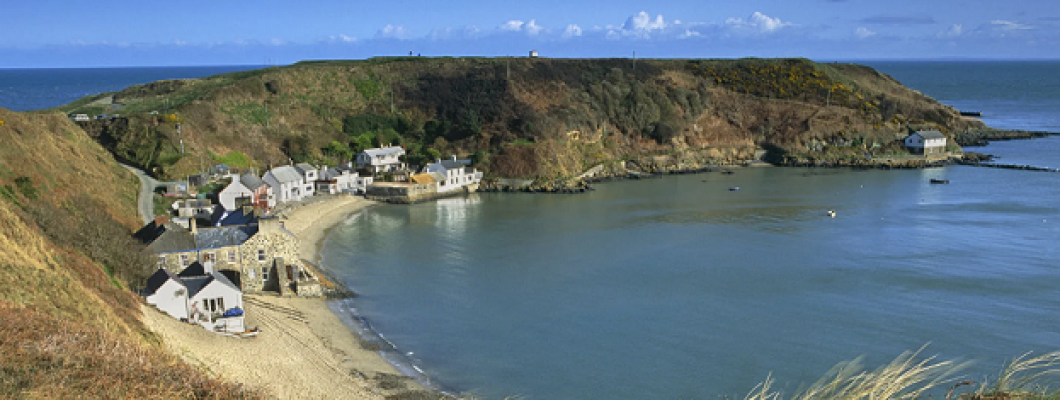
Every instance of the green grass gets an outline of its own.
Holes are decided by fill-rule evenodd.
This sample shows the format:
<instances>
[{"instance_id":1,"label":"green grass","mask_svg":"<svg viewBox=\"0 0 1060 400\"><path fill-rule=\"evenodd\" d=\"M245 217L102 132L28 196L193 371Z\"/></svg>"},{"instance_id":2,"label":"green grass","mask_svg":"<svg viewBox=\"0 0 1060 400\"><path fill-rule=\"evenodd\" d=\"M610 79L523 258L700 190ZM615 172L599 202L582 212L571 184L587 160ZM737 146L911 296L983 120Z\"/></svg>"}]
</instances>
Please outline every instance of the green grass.
<instances>
[{"instance_id":1,"label":"green grass","mask_svg":"<svg viewBox=\"0 0 1060 400\"><path fill-rule=\"evenodd\" d=\"M247 168L251 167L252 160L244 153L237 151L230 151L223 155L214 155L211 153L215 162L237 168Z\"/></svg>"},{"instance_id":2,"label":"green grass","mask_svg":"<svg viewBox=\"0 0 1060 400\"><path fill-rule=\"evenodd\" d=\"M221 111L231 116L239 118L248 123L262 125L267 125L271 116L265 104L261 104L248 102L242 103L231 103L227 106L221 107Z\"/></svg>"}]
</instances>

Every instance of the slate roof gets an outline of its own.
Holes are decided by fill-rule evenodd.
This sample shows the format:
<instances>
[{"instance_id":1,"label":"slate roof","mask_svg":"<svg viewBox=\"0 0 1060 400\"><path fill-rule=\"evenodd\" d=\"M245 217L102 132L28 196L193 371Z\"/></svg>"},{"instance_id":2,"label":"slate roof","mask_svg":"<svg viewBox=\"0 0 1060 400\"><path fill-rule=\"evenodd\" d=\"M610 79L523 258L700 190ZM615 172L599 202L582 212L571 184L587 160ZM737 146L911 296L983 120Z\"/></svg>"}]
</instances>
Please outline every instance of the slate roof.
<instances>
[{"instance_id":1,"label":"slate roof","mask_svg":"<svg viewBox=\"0 0 1060 400\"><path fill-rule=\"evenodd\" d=\"M143 293L146 297L155 294L160 287L166 282L171 279L176 281L182 285L183 284L177 275L175 275L163 268L160 268L148 278L146 286Z\"/></svg>"},{"instance_id":2,"label":"slate roof","mask_svg":"<svg viewBox=\"0 0 1060 400\"><path fill-rule=\"evenodd\" d=\"M945 135L940 132L936 130L927 130L923 131L919 131L915 133L925 139L945 139Z\"/></svg>"},{"instance_id":3,"label":"slate roof","mask_svg":"<svg viewBox=\"0 0 1060 400\"><path fill-rule=\"evenodd\" d=\"M464 167L464 165L456 161L450 160L442 160L440 164L442 165L442 167L448 170L451 169L459 169Z\"/></svg>"},{"instance_id":4,"label":"slate roof","mask_svg":"<svg viewBox=\"0 0 1060 400\"><path fill-rule=\"evenodd\" d=\"M273 169L268 172L278 181L281 183L286 183L295 182L303 179L303 175L297 170L293 167L289 166L282 166Z\"/></svg>"},{"instance_id":5,"label":"slate roof","mask_svg":"<svg viewBox=\"0 0 1060 400\"><path fill-rule=\"evenodd\" d=\"M210 275L203 276L198 276L186 277L181 279L184 285L188 290L187 294L189 298L193 297L209 284L214 278Z\"/></svg>"},{"instance_id":6,"label":"slate roof","mask_svg":"<svg viewBox=\"0 0 1060 400\"><path fill-rule=\"evenodd\" d=\"M190 299L200 292L211 283L215 281L236 291L241 291L229 279L219 272L214 272L211 274L197 276L183 277L180 280L188 290L187 294Z\"/></svg>"},{"instance_id":7,"label":"slate roof","mask_svg":"<svg viewBox=\"0 0 1060 400\"><path fill-rule=\"evenodd\" d=\"M393 155L397 155L404 154L405 150L401 147L387 147L385 148L381 148L367 149L361 152L365 153L371 157Z\"/></svg>"},{"instance_id":8,"label":"slate roof","mask_svg":"<svg viewBox=\"0 0 1060 400\"><path fill-rule=\"evenodd\" d=\"M205 271L205 268L200 262L196 261L187 266L184 270L177 274L177 276L182 278L187 277L191 277L207 275Z\"/></svg>"},{"instance_id":9,"label":"slate roof","mask_svg":"<svg viewBox=\"0 0 1060 400\"><path fill-rule=\"evenodd\" d=\"M240 176L240 182L251 191L255 191L263 185L265 184L260 178L253 174L247 173Z\"/></svg>"},{"instance_id":10,"label":"slate roof","mask_svg":"<svg viewBox=\"0 0 1060 400\"><path fill-rule=\"evenodd\" d=\"M295 169L299 171L300 174L304 175L307 171L317 170L317 168L307 163L299 163L294 166Z\"/></svg>"},{"instance_id":11,"label":"slate roof","mask_svg":"<svg viewBox=\"0 0 1060 400\"><path fill-rule=\"evenodd\" d=\"M430 172L428 173L436 182L441 183L446 181L446 176L439 172Z\"/></svg>"},{"instance_id":12,"label":"slate roof","mask_svg":"<svg viewBox=\"0 0 1060 400\"><path fill-rule=\"evenodd\" d=\"M241 208L230 212L226 211L215 221L215 225L224 227L227 226L246 225L254 222L255 218L254 213L245 214Z\"/></svg>"},{"instance_id":13,"label":"slate roof","mask_svg":"<svg viewBox=\"0 0 1060 400\"><path fill-rule=\"evenodd\" d=\"M209 228L200 228L195 236L195 248L203 249L216 248L242 244L258 231L258 225L249 225L227 226Z\"/></svg>"},{"instance_id":14,"label":"slate roof","mask_svg":"<svg viewBox=\"0 0 1060 400\"><path fill-rule=\"evenodd\" d=\"M148 244L148 248L157 253L162 253L191 250L195 248L195 240L189 231L174 224L167 224L164 229L164 232Z\"/></svg>"}]
</instances>

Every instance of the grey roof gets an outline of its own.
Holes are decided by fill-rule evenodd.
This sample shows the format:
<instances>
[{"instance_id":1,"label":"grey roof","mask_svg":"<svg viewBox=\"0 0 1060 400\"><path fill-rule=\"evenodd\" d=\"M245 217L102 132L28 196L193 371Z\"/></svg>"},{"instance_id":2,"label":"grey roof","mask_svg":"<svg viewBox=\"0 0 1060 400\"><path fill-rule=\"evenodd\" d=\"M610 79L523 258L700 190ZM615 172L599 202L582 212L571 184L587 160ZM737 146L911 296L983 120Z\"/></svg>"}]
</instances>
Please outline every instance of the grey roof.
<instances>
[{"instance_id":1,"label":"grey roof","mask_svg":"<svg viewBox=\"0 0 1060 400\"><path fill-rule=\"evenodd\" d=\"M271 174L278 181L281 183L288 183L297 181L303 179L303 175L297 170L293 167L289 166L283 166L272 169L267 173Z\"/></svg>"},{"instance_id":2,"label":"grey roof","mask_svg":"<svg viewBox=\"0 0 1060 400\"><path fill-rule=\"evenodd\" d=\"M242 244L258 231L258 225L250 225L228 226L209 228L200 228L195 236L195 248L203 249L216 248Z\"/></svg>"},{"instance_id":3,"label":"grey roof","mask_svg":"<svg viewBox=\"0 0 1060 400\"><path fill-rule=\"evenodd\" d=\"M329 169L323 174L323 178L327 180L331 180L343 175L342 171L337 169Z\"/></svg>"},{"instance_id":4,"label":"grey roof","mask_svg":"<svg viewBox=\"0 0 1060 400\"><path fill-rule=\"evenodd\" d=\"M317 170L317 168L307 163L299 163L294 166L294 168L304 175L307 172L313 170Z\"/></svg>"},{"instance_id":5,"label":"grey roof","mask_svg":"<svg viewBox=\"0 0 1060 400\"><path fill-rule=\"evenodd\" d=\"M189 231L172 223L166 225L164 232L148 244L149 249L157 253L162 253L191 250L195 248L195 240Z\"/></svg>"},{"instance_id":6,"label":"grey roof","mask_svg":"<svg viewBox=\"0 0 1060 400\"><path fill-rule=\"evenodd\" d=\"M179 277L190 277L207 275L205 271L205 267L199 262L195 261L179 273L176 275Z\"/></svg>"},{"instance_id":7,"label":"grey roof","mask_svg":"<svg viewBox=\"0 0 1060 400\"><path fill-rule=\"evenodd\" d=\"M226 285L235 290L240 291L240 289L224 275L219 272L215 272L211 273L215 280L222 284Z\"/></svg>"},{"instance_id":8,"label":"grey roof","mask_svg":"<svg viewBox=\"0 0 1060 400\"><path fill-rule=\"evenodd\" d=\"M181 281L188 290L188 298L193 297L209 284L214 278L210 275L206 275L202 276L191 276L182 278Z\"/></svg>"},{"instance_id":9,"label":"grey roof","mask_svg":"<svg viewBox=\"0 0 1060 400\"><path fill-rule=\"evenodd\" d=\"M175 275L163 268L160 268L148 278L147 284L143 292L144 296L149 296L155 294L160 287L166 282L171 279L176 281L182 285L183 284L176 274Z\"/></svg>"},{"instance_id":10,"label":"grey roof","mask_svg":"<svg viewBox=\"0 0 1060 400\"><path fill-rule=\"evenodd\" d=\"M926 130L922 131L915 133L925 139L943 139L946 137L940 131L934 130Z\"/></svg>"},{"instance_id":11,"label":"grey roof","mask_svg":"<svg viewBox=\"0 0 1060 400\"><path fill-rule=\"evenodd\" d=\"M464 167L464 165L456 161L450 160L442 160L440 164L447 170L452 169L459 169Z\"/></svg>"},{"instance_id":12,"label":"grey roof","mask_svg":"<svg viewBox=\"0 0 1060 400\"><path fill-rule=\"evenodd\" d=\"M401 147L387 147L385 148L379 148L367 149L361 152L373 157L389 155L402 154L406 151Z\"/></svg>"},{"instance_id":13,"label":"grey roof","mask_svg":"<svg viewBox=\"0 0 1060 400\"><path fill-rule=\"evenodd\" d=\"M247 173L240 176L240 182L251 191L255 191L265 183L259 178L255 174Z\"/></svg>"}]
</instances>

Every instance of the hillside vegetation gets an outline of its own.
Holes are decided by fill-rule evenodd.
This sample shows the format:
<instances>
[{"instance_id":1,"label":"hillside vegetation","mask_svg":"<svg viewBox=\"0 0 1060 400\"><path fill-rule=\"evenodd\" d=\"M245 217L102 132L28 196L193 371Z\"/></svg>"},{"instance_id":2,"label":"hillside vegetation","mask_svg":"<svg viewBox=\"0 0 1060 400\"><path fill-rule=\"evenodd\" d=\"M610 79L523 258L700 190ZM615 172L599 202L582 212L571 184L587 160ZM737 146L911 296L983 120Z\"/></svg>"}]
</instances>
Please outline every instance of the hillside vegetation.
<instances>
[{"instance_id":1,"label":"hillside vegetation","mask_svg":"<svg viewBox=\"0 0 1060 400\"><path fill-rule=\"evenodd\" d=\"M242 397L252 395L233 385L212 379L161 350L157 339L140 322L140 303L134 294L154 264L138 252L142 246L130 236L138 220L135 208L138 184L135 177L116 164L110 154L62 114L22 114L0 109L0 224L0 338L0 398L74 398Z\"/></svg>"},{"instance_id":2,"label":"hillside vegetation","mask_svg":"<svg viewBox=\"0 0 1060 400\"><path fill-rule=\"evenodd\" d=\"M896 142L914 128L935 128L951 135L983 124L960 118L958 112L870 68L851 64L823 64L801 59L670 60L498 58L409 58L311 62L191 80L161 81L87 98L61 108L65 112L120 113L123 117L81 123L87 132L116 156L162 176L182 176L219 161L258 167L304 161L331 164L346 162L360 149L389 143L406 146L412 165L450 153L474 158L490 177L561 177L575 175L595 165L659 155L676 155L723 163L752 159L755 147L790 156L864 157L866 153L887 154L903 152Z\"/></svg>"}]
</instances>

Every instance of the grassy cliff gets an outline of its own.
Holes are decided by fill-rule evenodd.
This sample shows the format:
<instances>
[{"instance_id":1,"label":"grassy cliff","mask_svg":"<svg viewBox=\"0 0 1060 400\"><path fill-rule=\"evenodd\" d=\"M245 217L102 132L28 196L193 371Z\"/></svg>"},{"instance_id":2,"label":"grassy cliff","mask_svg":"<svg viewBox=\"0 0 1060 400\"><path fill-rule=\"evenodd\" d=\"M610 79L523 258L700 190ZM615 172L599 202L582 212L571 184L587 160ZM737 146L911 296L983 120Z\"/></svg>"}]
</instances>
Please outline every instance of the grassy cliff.
<instances>
[{"instance_id":1,"label":"grassy cliff","mask_svg":"<svg viewBox=\"0 0 1060 400\"><path fill-rule=\"evenodd\" d=\"M88 133L117 156L164 176L181 176L216 162L263 167L295 160L337 164L362 148L389 143L407 146L413 164L442 155L455 154L474 157L489 175L509 177L558 177L575 175L595 165L642 157L679 154L721 163L749 159L758 147L793 156L863 157L867 153L902 153L896 141L914 128L938 128L949 135L982 125L959 117L958 112L868 67L850 64L824 64L801 59L669 60L499 58L412 58L311 62L192 80L162 81L87 98L61 108L65 112L120 112L120 118L82 123Z\"/></svg>"},{"instance_id":2,"label":"grassy cliff","mask_svg":"<svg viewBox=\"0 0 1060 400\"><path fill-rule=\"evenodd\" d=\"M0 109L0 216L0 338L0 398L96 398L241 397L248 394L236 387L208 377L161 350L157 338L140 323L140 303L134 293L154 263L139 253L141 245L130 236L138 221L135 206L138 184L134 176L115 163L111 155L62 114L22 114Z\"/></svg>"}]
</instances>

